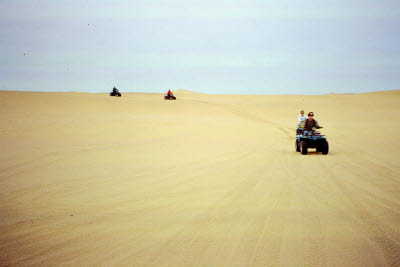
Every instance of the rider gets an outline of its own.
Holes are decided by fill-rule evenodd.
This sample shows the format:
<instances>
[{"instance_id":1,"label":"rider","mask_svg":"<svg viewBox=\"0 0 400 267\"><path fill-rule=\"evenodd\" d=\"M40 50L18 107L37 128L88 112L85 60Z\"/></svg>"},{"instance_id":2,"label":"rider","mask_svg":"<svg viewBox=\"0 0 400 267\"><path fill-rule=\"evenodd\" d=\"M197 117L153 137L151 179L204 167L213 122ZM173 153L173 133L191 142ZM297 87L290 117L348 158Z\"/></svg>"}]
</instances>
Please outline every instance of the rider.
<instances>
[{"instance_id":1,"label":"rider","mask_svg":"<svg viewBox=\"0 0 400 267\"><path fill-rule=\"evenodd\" d=\"M114 86L113 91L113 93L118 93L118 89Z\"/></svg>"},{"instance_id":2,"label":"rider","mask_svg":"<svg viewBox=\"0 0 400 267\"><path fill-rule=\"evenodd\" d=\"M302 122L308 119L308 117L304 115L304 110L302 110L301 109L300 114L298 117L298 124L299 126L303 123Z\"/></svg>"},{"instance_id":3,"label":"rider","mask_svg":"<svg viewBox=\"0 0 400 267\"><path fill-rule=\"evenodd\" d=\"M304 122L300 125L304 127L304 132L303 132L305 136L311 134L312 136L313 131L313 127L317 128L317 129L321 128L318 123L313 117L314 117L314 113L313 112L309 112L308 115L308 119L304 121L302 121Z\"/></svg>"},{"instance_id":4,"label":"rider","mask_svg":"<svg viewBox=\"0 0 400 267\"><path fill-rule=\"evenodd\" d=\"M171 90L169 88L169 90L167 94L169 98L172 94Z\"/></svg>"}]
</instances>

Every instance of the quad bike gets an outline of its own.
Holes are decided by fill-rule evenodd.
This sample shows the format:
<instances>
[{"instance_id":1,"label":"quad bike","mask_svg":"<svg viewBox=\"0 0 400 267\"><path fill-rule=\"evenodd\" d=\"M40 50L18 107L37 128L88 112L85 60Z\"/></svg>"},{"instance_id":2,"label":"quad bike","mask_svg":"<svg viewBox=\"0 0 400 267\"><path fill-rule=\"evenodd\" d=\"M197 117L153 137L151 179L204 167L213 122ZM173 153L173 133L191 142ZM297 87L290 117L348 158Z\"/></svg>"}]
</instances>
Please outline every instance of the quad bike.
<instances>
[{"instance_id":1,"label":"quad bike","mask_svg":"<svg viewBox=\"0 0 400 267\"><path fill-rule=\"evenodd\" d=\"M176 100L176 97L172 94L169 95L167 94L164 95L164 100Z\"/></svg>"},{"instance_id":2,"label":"quad bike","mask_svg":"<svg viewBox=\"0 0 400 267\"><path fill-rule=\"evenodd\" d=\"M112 89L114 90L111 92L110 91L110 96L114 96L121 97L121 93L116 89Z\"/></svg>"},{"instance_id":3,"label":"quad bike","mask_svg":"<svg viewBox=\"0 0 400 267\"><path fill-rule=\"evenodd\" d=\"M318 152L322 152L323 155L327 155L329 151L329 145L325 135L321 135L321 134L313 129L313 130L309 131L309 135L304 135L304 131L305 130L300 127L297 128L296 135L295 148L297 152L301 152L301 154L305 155L308 153L308 149L311 148L315 148L317 153ZM322 128L324 127L320 127L318 128Z\"/></svg>"}]
</instances>

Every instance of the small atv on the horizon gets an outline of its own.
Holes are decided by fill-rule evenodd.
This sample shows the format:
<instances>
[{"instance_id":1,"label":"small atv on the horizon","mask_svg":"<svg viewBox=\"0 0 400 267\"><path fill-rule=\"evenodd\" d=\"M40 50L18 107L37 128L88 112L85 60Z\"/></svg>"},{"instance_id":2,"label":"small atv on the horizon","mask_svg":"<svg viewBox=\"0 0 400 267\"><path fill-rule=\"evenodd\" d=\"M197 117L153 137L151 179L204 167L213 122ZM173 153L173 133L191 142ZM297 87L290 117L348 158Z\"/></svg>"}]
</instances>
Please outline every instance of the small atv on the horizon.
<instances>
[{"instance_id":1,"label":"small atv on the horizon","mask_svg":"<svg viewBox=\"0 0 400 267\"><path fill-rule=\"evenodd\" d=\"M301 152L301 154L305 155L308 153L308 149L311 148L315 148L317 153L318 152L322 152L323 155L327 155L329 151L329 145L325 135L321 135L320 133L313 130L309 132L309 135L304 135L302 127L298 127L297 132L295 144L295 148L297 152ZM324 127L319 127L322 128Z\"/></svg>"},{"instance_id":2,"label":"small atv on the horizon","mask_svg":"<svg viewBox=\"0 0 400 267\"><path fill-rule=\"evenodd\" d=\"M176 100L176 97L172 94L169 95L167 94L164 95L164 100Z\"/></svg>"},{"instance_id":3,"label":"small atv on the horizon","mask_svg":"<svg viewBox=\"0 0 400 267\"><path fill-rule=\"evenodd\" d=\"M112 92L110 92L110 96L114 96L121 97L121 93L114 87Z\"/></svg>"}]
</instances>

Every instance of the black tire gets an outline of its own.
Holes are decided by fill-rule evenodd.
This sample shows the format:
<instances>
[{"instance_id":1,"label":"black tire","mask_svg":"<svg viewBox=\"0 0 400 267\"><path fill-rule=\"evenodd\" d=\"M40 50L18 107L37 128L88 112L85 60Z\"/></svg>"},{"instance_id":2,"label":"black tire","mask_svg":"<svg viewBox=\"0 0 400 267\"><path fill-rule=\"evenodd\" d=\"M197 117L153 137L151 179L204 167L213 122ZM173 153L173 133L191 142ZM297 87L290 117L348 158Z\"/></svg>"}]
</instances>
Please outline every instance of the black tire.
<instances>
[{"instance_id":1,"label":"black tire","mask_svg":"<svg viewBox=\"0 0 400 267\"><path fill-rule=\"evenodd\" d=\"M300 144L300 146L301 154L306 155L308 152L308 146L306 142L305 141L301 141Z\"/></svg>"},{"instance_id":2,"label":"black tire","mask_svg":"<svg viewBox=\"0 0 400 267\"><path fill-rule=\"evenodd\" d=\"M296 152L300 152L301 151L300 148L298 140L296 138L295 146Z\"/></svg>"},{"instance_id":3,"label":"black tire","mask_svg":"<svg viewBox=\"0 0 400 267\"><path fill-rule=\"evenodd\" d=\"M327 140L323 140L325 141L322 143L320 148L323 155L327 155L329 152L329 144Z\"/></svg>"},{"instance_id":4,"label":"black tire","mask_svg":"<svg viewBox=\"0 0 400 267\"><path fill-rule=\"evenodd\" d=\"M167 96L164 96L164 100L167 100Z\"/></svg>"}]
</instances>

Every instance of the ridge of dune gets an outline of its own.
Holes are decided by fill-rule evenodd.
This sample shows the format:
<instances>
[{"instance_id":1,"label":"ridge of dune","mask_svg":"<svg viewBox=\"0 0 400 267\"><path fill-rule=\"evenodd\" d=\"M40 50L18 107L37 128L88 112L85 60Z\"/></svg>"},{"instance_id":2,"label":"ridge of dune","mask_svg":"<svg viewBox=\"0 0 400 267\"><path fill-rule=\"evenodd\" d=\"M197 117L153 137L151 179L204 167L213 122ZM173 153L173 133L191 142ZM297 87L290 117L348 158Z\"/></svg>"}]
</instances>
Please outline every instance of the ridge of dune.
<instances>
[{"instance_id":1,"label":"ridge of dune","mask_svg":"<svg viewBox=\"0 0 400 267\"><path fill-rule=\"evenodd\" d=\"M207 94L200 92L193 91L184 89L178 89L174 91L176 93L174 94L187 95L207 95Z\"/></svg>"},{"instance_id":2,"label":"ridge of dune","mask_svg":"<svg viewBox=\"0 0 400 267\"><path fill-rule=\"evenodd\" d=\"M392 90L376 91L371 92L359 93L364 95L373 94L382 94L386 95L393 94L400 94L400 89L398 90Z\"/></svg>"}]
</instances>

